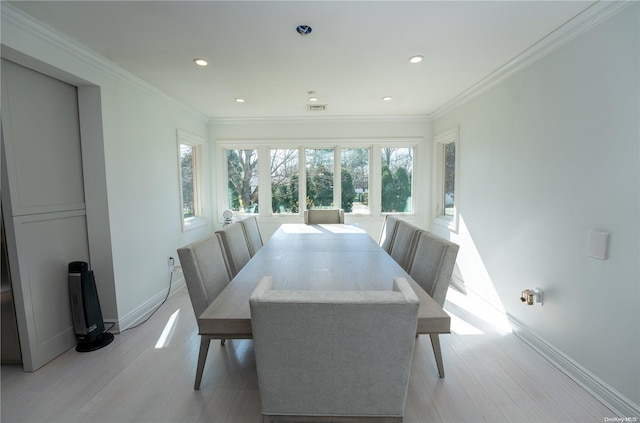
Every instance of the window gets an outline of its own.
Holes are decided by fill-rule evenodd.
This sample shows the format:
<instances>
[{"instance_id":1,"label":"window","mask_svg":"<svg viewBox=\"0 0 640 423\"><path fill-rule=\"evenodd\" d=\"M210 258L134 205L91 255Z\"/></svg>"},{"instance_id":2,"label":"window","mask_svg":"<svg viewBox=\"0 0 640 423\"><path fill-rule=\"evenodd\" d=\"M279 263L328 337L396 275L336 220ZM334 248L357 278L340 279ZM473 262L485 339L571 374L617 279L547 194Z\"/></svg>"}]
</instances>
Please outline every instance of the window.
<instances>
[{"instance_id":1,"label":"window","mask_svg":"<svg viewBox=\"0 0 640 423\"><path fill-rule=\"evenodd\" d=\"M229 206L231 210L241 213L258 213L258 152L254 149L248 149L244 150L227 150L228 188L228 196Z\"/></svg>"},{"instance_id":2,"label":"window","mask_svg":"<svg viewBox=\"0 0 640 423\"><path fill-rule=\"evenodd\" d=\"M182 209L183 219L188 219L196 216L196 189L197 179L194 174L194 165L195 147L191 145L181 143L179 146L180 150L181 187L182 191Z\"/></svg>"},{"instance_id":3,"label":"window","mask_svg":"<svg viewBox=\"0 0 640 423\"><path fill-rule=\"evenodd\" d=\"M366 148L346 148L341 151L341 206L346 213L369 214L369 161L370 149Z\"/></svg>"},{"instance_id":4,"label":"window","mask_svg":"<svg viewBox=\"0 0 640 423\"><path fill-rule=\"evenodd\" d=\"M412 188L413 148L390 148L384 147L381 153L381 211L384 213L408 213L412 212Z\"/></svg>"},{"instance_id":5,"label":"window","mask_svg":"<svg viewBox=\"0 0 640 423\"><path fill-rule=\"evenodd\" d=\"M182 131L177 131L178 155L179 176L180 204L183 231L208 224L203 217L202 206L203 202L201 197L202 193L200 175L201 148L205 140Z\"/></svg>"},{"instance_id":6,"label":"window","mask_svg":"<svg viewBox=\"0 0 640 423\"><path fill-rule=\"evenodd\" d=\"M218 169L216 179L220 181L219 198L220 210L229 209L241 213L256 213L262 218L278 216L298 216L306 209L320 208L343 208L346 214L379 216L383 213L414 213L414 155L420 143L421 138L384 140L351 139L347 140L313 140L314 144L301 146L301 141L247 140L219 140ZM419 192L428 195L426 188L421 187Z\"/></svg>"},{"instance_id":7,"label":"window","mask_svg":"<svg viewBox=\"0 0 640 423\"><path fill-rule=\"evenodd\" d=\"M458 219L457 208L457 185L458 181L457 172L458 161L457 158L459 143L458 128L439 135L434 138L434 155L436 162L434 168L435 173L434 178L435 186L434 193L435 223L446 226L451 230L457 230L457 223Z\"/></svg>"},{"instance_id":8,"label":"window","mask_svg":"<svg viewBox=\"0 0 640 423\"><path fill-rule=\"evenodd\" d=\"M452 217L454 213L455 183L455 141L444 144L443 149L443 170L444 196L443 201L444 207L443 214Z\"/></svg>"},{"instance_id":9,"label":"window","mask_svg":"<svg viewBox=\"0 0 640 423\"><path fill-rule=\"evenodd\" d=\"M273 214L295 214L299 213L299 179L298 162L299 158L298 149L271 149L271 164L270 168L271 186L271 206Z\"/></svg>"}]
</instances>

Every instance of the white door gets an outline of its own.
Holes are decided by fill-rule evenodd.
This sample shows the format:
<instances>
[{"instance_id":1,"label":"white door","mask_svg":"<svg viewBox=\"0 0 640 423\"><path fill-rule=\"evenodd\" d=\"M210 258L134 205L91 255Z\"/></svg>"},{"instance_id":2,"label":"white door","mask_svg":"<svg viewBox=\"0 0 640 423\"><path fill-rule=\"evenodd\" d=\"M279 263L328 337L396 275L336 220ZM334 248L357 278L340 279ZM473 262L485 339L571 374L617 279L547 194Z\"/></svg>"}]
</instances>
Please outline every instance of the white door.
<instances>
[{"instance_id":1,"label":"white door","mask_svg":"<svg viewBox=\"0 0 640 423\"><path fill-rule=\"evenodd\" d=\"M25 371L34 371L76 344L68 293L68 262L89 260L77 95L76 87L2 59L2 198L19 333L24 367Z\"/></svg>"}]
</instances>

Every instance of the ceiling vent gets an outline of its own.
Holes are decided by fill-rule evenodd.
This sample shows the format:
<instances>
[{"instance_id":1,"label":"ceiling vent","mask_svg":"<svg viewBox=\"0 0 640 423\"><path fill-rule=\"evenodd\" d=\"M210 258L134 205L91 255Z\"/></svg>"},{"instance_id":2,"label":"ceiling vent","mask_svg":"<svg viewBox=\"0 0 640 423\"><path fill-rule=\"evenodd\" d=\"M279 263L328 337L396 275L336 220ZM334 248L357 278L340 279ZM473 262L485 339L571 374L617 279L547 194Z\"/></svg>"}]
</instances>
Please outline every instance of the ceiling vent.
<instances>
[{"instance_id":1,"label":"ceiling vent","mask_svg":"<svg viewBox=\"0 0 640 423\"><path fill-rule=\"evenodd\" d=\"M327 105L325 104L308 104L307 107L308 111L324 111L327 109Z\"/></svg>"}]
</instances>

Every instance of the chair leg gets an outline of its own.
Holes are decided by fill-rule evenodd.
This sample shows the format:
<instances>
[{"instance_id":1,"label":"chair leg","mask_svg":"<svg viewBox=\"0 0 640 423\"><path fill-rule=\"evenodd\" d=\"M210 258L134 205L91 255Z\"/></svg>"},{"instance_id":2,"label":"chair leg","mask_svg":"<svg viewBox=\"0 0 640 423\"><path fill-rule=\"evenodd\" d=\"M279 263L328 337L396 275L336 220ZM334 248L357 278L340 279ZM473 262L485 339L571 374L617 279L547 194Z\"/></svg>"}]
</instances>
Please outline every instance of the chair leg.
<instances>
[{"instance_id":1,"label":"chair leg","mask_svg":"<svg viewBox=\"0 0 640 423\"><path fill-rule=\"evenodd\" d=\"M223 346L224 346L226 341L227 340L223 338L222 340L221 338L220 345Z\"/></svg>"},{"instance_id":2,"label":"chair leg","mask_svg":"<svg viewBox=\"0 0 640 423\"><path fill-rule=\"evenodd\" d=\"M194 389L195 390L199 390L202 376L211 338L207 336L201 336L201 340L198 359Z\"/></svg>"},{"instance_id":3,"label":"chair leg","mask_svg":"<svg viewBox=\"0 0 640 423\"><path fill-rule=\"evenodd\" d=\"M445 375L444 370L442 357L439 339L439 335L437 334L430 334L430 337L433 349L438 370L440 378L444 378Z\"/></svg>"}]
</instances>

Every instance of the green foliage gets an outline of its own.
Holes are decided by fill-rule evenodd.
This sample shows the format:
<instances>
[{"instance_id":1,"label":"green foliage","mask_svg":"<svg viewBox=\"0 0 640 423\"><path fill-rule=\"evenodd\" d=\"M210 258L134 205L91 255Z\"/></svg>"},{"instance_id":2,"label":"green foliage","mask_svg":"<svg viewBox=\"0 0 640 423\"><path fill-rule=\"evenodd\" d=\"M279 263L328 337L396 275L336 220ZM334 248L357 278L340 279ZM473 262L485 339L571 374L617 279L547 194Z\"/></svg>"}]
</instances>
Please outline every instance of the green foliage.
<instances>
[{"instance_id":1,"label":"green foliage","mask_svg":"<svg viewBox=\"0 0 640 423\"><path fill-rule=\"evenodd\" d=\"M345 167L342 167L341 172L341 202L343 211L346 213L352 212L355 192L352 175Z\"/></svg>"},{"instance_id":2,"label":"green foliage","mask_svg":"<svg viewBox=\"0 0 640 423\"><path fill-rule=\"evenodd\" d=\"M298 186L298 173L291 175L289 182L280 182L279 184L272 180L271 186L272 188L272 209L273 213L299 213L299 203L298 199L299 193Z\"/></svg>"},{"instance_id":3,"label":"green foliage","mask_svg":"<svg viewBox=\"0 0 640 423\"><path fill-rule=\"evenodd\" d=\"M405 167L399 167L395 173L391 171L388 165L384 164L382 167L382 177L381 181L382 187L382 212L404 212L409 211L408 199L411 197L411 178Z\"/></svg>"}]
</instances>

